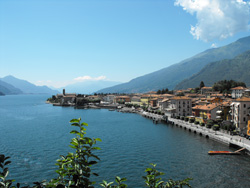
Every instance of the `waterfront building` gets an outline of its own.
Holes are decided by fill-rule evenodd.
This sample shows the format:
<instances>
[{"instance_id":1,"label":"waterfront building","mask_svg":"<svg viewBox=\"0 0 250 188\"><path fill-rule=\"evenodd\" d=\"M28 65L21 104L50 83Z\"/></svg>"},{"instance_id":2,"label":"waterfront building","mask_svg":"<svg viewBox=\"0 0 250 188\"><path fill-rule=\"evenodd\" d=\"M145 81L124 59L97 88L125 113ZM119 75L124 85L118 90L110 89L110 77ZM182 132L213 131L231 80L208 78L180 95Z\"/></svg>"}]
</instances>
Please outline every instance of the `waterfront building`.
<instances>
[{"instance_id":1,"label":"waterfront building","mask_svg":"<svg viewBox=\"0 0 250 188\"><path fill-rule=\"evenodd\" d=\"M170 99L171 102L168 110L171 114L172 117L181 116L188 116L192 115L192 102L191 98L189 98L185 96L176 96Z\"/></svg>"},{"instance_id":2,"label":"waterfront building","mask_svg":"<svg viewBox=\"0 0 250 188\"><path fill-rule=\"evenodd\" d=\"M248 97L237 98L234 102L231 103L231 110L232 120L235 126L240 130L246 132L246 129L248 120L250 120L250 98Z\"/></svg>"},{"instance_id":3,"label":"waterfront building","mask_svg":"<svg viewBox=\"0 0 250 188\"><path fill-rule=\"evenodd\" d=\"M131 102L131 98L128 96L116 96L115 99L116 103L124 104L127 103Z\"/></svg>"},{"instance_id":4,"label":"waterfront building","mask_svg":"<svg viewBox=\"0 0 250 188\"><path fill-rule=\"evenodd\" d=\"M111 104L113 104L115 100L115 95L105 95L107 96L103 96L102 101L103 99L103 102Z\"/></svg>"},{"instance_id":5,"label":"waterfront building","mask_svg":"<svg viewBox=\"0 0 250 188\"><path fill-rule=\"evenodd\" d=\"M231 94L233 99L236 99L242 97L245 90L247 90L247 88L240 86L239 87L231 88L232 92Z\"/></svg>"},{"instance_id":6,"label":"waterfront building","mask_svg":"<svg viewBox=\"0 0 250 188\"><path fill-rule=\"evenodd\" d=\"M192 114L193 116L202 118L204 120L210 120L208 119L216 120L216 116L217 116L216 112L220 109L220 105L219 105L215 103L211 104L201 105L196 105L196 106L192 108Z\"/></svg>"}]
</instances>

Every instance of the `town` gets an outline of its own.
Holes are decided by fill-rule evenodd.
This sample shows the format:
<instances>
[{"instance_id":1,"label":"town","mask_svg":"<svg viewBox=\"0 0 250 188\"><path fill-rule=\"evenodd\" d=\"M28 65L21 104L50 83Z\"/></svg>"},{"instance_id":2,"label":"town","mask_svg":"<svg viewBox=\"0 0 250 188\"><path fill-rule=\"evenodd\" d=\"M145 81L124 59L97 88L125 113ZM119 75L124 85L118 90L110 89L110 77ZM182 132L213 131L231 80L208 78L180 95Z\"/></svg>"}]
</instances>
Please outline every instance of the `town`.
<instances>
[{"instance_id":1,"label":"town","mask_svg":"<svg viewBox=\"0 0 250 188\"><path fill-rule=\"evenodd\" d=\"M153 91L141 94L142 93L132 94L103 94L85 95L73 93L66 93L65 89L63 89L63 93L55 95L47 100L55 106L73 106L76 108L107 108L111 110L117 109L123 112L136 112L142 115L150 117L155 120L164 120L166 121L171 118L179 119L214 130L220 130L228 133L232 135L239 135L248 139L250 139L250 89L242 86L238 86L233 88L230 88L229 93L222 93L219 91L214 91L214 87L205 87L203 83L200 88L191 88L183 90L175 90L171 91L165 90Z\"/></svg>"}]
</instances>

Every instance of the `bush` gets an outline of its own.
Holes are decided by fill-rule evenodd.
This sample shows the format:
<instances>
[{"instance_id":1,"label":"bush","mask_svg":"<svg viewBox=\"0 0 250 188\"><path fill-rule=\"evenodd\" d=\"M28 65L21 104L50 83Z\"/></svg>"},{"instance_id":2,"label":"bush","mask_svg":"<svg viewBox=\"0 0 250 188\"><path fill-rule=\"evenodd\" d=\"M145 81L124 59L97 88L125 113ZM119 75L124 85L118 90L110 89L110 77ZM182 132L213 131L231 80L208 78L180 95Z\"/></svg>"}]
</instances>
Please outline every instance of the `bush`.
<instances>
[{"instance_id":1,"label":"bush","mask_svg":"<svg viewBox=\"0 0 250 188\"><path fill-rule=\"evenodd\" d=\"M190 118L186 117L183 119L187 122L189 119Z\"/></svg>"},{"instance_id":2,"label":"bush","mask_svg":"<svg viewBox=\"0 0 250 188\"><path fill-rule=\"evenodd\" d=\"M189 123L194 123L195 120L192 118L190 118L189 121Z\"/></svg>"},{"instance_id":3,"label":"bush","mask_svg":"<svg viewBox=\"0 0 250 188\"><path fill-rule=\"evenodd\" d=\"M215 130L215 131L220 129L220 126L218 124L214 124L216 125L213 125L213 130Z\"/></svg>"},{"instance_id":4,"label":"bush","mask_svg":"<svg viewBox=\"0 0 250 188\"><path fill-rule=\"evenodd\" d=\"M176 119L180 119L180 116L176 116Z\"/></svg>"},{"instance_id":5,"label":"bush","mask_svg":"<svg viewBox=\"0 0 250 188\"><path fill-rule=\"evenodd\" d=\"M199 123L199 121L195 121L194 124L198 125Z\"/></svg>"},{"instance_id":6,"label":"bush","mask_svg":"<svg viewBox=\"0 0 250 188\"><path fill-rule=\"evenodd\" d=\"M200 125L201 126L205 126L205 123L201 122Z\"/></svg>"},{"instance_id":7,"label":"bush","mask_svg":"<svg viewBox=\"0 0 250 188\"><path fill-rule=\"evenodd\" d=\"M182 116L179 118L182 120L184 120L184 117Z\"/></svg>"}]
</instances>

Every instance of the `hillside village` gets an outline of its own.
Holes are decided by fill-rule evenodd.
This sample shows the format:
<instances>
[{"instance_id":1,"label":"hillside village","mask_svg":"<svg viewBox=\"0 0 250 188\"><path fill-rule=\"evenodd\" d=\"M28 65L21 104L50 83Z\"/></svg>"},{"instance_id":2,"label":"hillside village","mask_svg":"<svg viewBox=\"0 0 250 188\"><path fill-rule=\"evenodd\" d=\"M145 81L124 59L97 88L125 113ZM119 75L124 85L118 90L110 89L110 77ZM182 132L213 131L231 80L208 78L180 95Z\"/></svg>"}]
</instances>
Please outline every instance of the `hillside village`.
<instances>
[{"instance_id":1,"label":"hillside village","mask_svg":"<svg viewBox=\"0 0 250 188\"><path fill-rule=\"evenodd\" d=\"M144 113L144 112L161 115L166 119L169 117L180 119L211 128L215 130L222 129L237 132L245 135L249 134L248 125L250 122L250 89L241 86L230 88L231 94L223 94L217 91L213 91L213 87L200 87L199 93L192 93L193 87L185 90L178 90L172 91L172 94L164 93L166 94L160 94L154 91L146 93L128 94L104 94L84 95L72 93L66 93L65 88L62 94L53 95L48 101L55 106L73 106L77 108L96 108L123 109L123 111Z\"/></svg>"}]
</instances>

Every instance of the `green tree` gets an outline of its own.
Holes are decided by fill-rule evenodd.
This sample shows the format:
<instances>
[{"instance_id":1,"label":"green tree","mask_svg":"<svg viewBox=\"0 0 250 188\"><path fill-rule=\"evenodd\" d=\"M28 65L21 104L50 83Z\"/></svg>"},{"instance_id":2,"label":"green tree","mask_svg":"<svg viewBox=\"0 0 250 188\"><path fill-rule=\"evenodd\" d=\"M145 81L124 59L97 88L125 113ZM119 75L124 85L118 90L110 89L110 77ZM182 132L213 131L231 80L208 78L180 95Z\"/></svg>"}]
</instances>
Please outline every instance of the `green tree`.
<instances>
[{"instance_id":1,"label":"green tree","mask_svg":"<svg viewBox=\"0 0 250 188\"><path fill-rule=\"evenodd\" d=\"M202 80L200 83L200 89L205 86L204 82Z\"/></svg>"}]
</instances>

